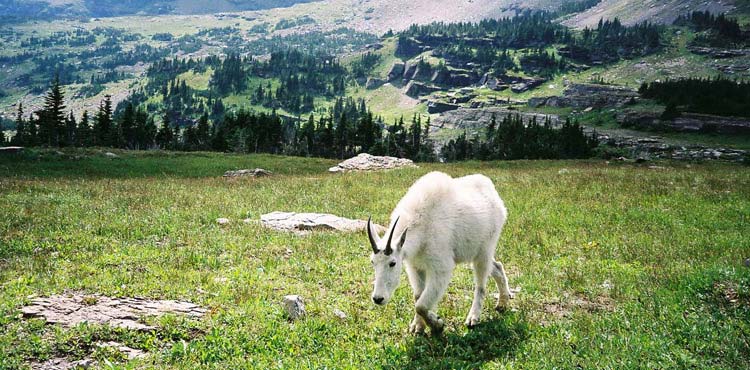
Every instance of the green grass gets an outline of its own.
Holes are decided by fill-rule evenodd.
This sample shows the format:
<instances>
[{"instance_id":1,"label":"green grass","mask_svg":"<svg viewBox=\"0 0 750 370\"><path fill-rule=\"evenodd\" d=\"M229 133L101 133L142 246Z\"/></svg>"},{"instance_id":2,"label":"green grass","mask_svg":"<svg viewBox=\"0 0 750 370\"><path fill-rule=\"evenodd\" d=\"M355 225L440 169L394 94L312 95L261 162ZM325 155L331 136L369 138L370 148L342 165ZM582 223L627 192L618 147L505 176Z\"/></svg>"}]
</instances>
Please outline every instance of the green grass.
<instances>
[{"instance_id":1,"label":"green grass","mask_svg":"<svg viewBox=\"0 0 750 370\"><path fill-rule=\"evenodd\" d=\"M124 364L122 368L466 368L724 368L744 368L750 360L750 269L741 264L750 254L750 171L744 166L714 163L660 163L664 170L629 164L606 165L603 161L531 161L421 165L420 169L336 175L326 173L333 160L200 153L118 152L122 158L111 160L95 150L58 153L36 151L20 157L0 157L0 368L22 368L26 362L61 356L81 358L89 355L122 364L122 358L92 346L97 341L116 340L151 353L148 359ZM472 274L466 266L458 269L438 312L448 323L443 338L417 337L406 334L414 307L406 279L387 308L370 304L372 274L365 235L317 232L303 238L239 222L275 210L324 212L385 222L394 205L416 179L433 169L457 176L480 172L492 178L505 201L510 215L496 254L507 267L511 286L521 286L510 313L492 313L490 301L485 304L483 325L469 331L462 324L471 302ZM68 330L20 318L18 309L32 296L59 293L67 289L112 295L189 300L210 307L210 315L198 322L172 316L154 321L159 330L140 333L83 325ZM309 317L292 324L284 319L279 301L286 294L302 294L306 299ZM275 172L273 178L229 180L220 177L225 170L259 167ZM217 226L216 217L230 217L231 225ZM343 310L349 317L341 321L332 310Z\"/></svg>"}]
</instances>

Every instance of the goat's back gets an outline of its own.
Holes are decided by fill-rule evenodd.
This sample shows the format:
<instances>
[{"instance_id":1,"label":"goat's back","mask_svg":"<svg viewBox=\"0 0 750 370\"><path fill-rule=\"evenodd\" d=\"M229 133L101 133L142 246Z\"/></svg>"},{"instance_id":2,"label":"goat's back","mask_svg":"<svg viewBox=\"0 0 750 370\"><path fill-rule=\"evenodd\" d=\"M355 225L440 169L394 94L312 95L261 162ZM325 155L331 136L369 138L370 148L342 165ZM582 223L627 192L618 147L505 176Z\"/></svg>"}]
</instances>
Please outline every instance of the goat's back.
<instances>
[{"instance_id":1,"label":"goat's back","mask_svg":"<svg viewBox=\"0 0 750 370\"><path fill-rule=\"evenodd\" d=\"M490 179L482 175L473 175L454 179L444 173L431 172L421 178L413 184L394 210L391 216L392 223L396 217L401 217L396 235L400 234L404 228L409 228L407 243L417 249L426 247L439 249L452 253L457 262L473 259L478 253L482 253L479 249L496 239L505 221L507 212Z\"/></svg>"}]
</instances>

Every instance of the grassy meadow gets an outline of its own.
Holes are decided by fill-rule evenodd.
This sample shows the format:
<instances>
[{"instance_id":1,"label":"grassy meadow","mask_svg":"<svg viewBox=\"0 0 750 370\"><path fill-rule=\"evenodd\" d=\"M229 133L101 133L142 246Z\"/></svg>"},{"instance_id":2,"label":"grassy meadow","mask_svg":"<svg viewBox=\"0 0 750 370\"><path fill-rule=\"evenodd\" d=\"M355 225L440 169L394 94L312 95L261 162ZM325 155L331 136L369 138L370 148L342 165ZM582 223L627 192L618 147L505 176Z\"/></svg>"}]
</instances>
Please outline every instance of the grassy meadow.
<instances>
[{"instance_id":1,"label":"grassy meadow","mask_svg":"<svg viewBox=\"0 0 750 370\"><path fill-rule=\"evenodd\" d=\"M750 168L734 164L665 162L656 165L589 161L528 161L423 165L419 168L377 173L327 174L332 160L200 153L117 152L121 158L109 159L98 150L64 152L32 151L20 156L0 157L0 369L17 369L54 357L95 358L105 368L169 368L420 369L499 369L746 368L750 362L750 268L743 265L750 256ZM460 266L438 311L447 323L443 337L413 336L406 332L413 315L413 298L405 276L390 305L378 308L370 302L372 274L366 235L317 232L304 236L266 230L258 224L241 222L272 211L323 212L384 223L395 204L417 178L434 169L458 176L480 172L492 178L510 213L496 256L505 264L512 287L521 287L508 313L493 312L494 297L485 302L483 323L470 331L463 325L472 297L472 270ZM146 320L160 328L149 333L89 325L66 329L22 318L19 309L34 297L60 293L67 289L108 295L188 300L209 308L209 314L199 321L173 316ZM288 293L305 297L309 317L291 324L285 319L280 301ZM127 362L121 354L94 345L111 339L150 353L146 359ZM273 177L254 179L223 179L225 170L257 167L275 172ZM230 218L230 225L217 225L218 217ZM335 316L335 308L347 313L346 320ZM490 296L498 291L490 284Z\"/></svg>"}]
</instances>

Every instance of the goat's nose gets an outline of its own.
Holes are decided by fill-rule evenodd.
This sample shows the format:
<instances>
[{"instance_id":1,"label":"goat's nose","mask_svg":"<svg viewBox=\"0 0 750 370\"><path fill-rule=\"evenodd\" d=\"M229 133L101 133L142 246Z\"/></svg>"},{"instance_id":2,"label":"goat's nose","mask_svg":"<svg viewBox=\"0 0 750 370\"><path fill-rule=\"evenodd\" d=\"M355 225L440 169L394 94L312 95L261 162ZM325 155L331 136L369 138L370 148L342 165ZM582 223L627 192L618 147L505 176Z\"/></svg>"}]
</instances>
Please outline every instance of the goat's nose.
<instances>
[{"instance_id":1,"label":"goat's nose","mask_svg":"<svg viewBox=\"0 0 750 370\"><path fill-rule=\"evenodd\" d=\"M375 304L381 304L384 300L384 298L382 297L377 297L373 296L372 299Z\"/></svg>"}]
</instances>

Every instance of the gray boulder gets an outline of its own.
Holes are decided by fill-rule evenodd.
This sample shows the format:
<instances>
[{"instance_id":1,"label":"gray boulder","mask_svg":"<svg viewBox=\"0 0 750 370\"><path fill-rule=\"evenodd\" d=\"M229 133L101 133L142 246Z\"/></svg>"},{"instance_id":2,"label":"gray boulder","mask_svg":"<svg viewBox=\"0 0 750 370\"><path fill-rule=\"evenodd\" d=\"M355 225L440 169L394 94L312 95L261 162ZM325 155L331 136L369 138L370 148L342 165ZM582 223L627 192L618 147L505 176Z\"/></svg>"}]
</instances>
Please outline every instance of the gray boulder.
<instances>
[{"instance_id":1,"label":"gray boulder","mask_svg":"<svg viewBox=\"0 0 750 370\"><path fill-rule=\"evenodd\" d=\"M436 91L440 91L440 88L433 86L429 86L423 83L418 82L414 81L409 81L404 89L404 94L408 96L413 98L417 98L421 95L426 95Z\"/></svg>"},{"instance_id":2,"label":"gray boulder","mask_svg":"<svg viewBox=\"0 0 750 370\"><path fill-rule=\"evenodd\" d=\"M378 78L369 77L366 82L365 84L365 88L369 90L378 88L379 87L383 85L386 81L383 80Z\"/></svg>"},{"instance_id":3,"label":"gray boulder","mask_svg":"<svg viewBox=\"0 0 750 370\"><path fill-rule=\"evenodd\" d=\"M263 169L257 168L252 170L248 169L232 171L228 171L222 176L227 178L248 177L258 177L271 176L272 172Z\"/></svg>"},{"instance_id":4,"label":"gray boulder","mask_svg":"<svg viewBox=\"0 0 750 370\"><path fill-rule=\"evenodd\" d=\"M397 62L392 65L392 66L388 73L387 78L388 76L388 81L392 81L403 76L405 67L404 63Z\"/></svg>"},{"instance_id":5,"label":"gray boulder","mask_svg":"<svg viewBox=\"0 0 750 370\"><path fill-rule=\"evenodd\" d=\"M384 156L373 156L366 153L362 153L355 157L348 159L329 169L329 172L333 173L359 171L369 171L395 169L397 168L410 167L414 168L417 167L414 162L408 159Z\"/></svg>"},{"instance_id":6,"label":"gray boulder","mask_svg":"<svg viewBox=\"0 0 750 370\"><path fill-rule=\"evenodd\" d=\"M277 212L261 215L261 223L264 227L280 231L287 231L301 234L305 234L314 231L328 231L351 232L362 231L366 230L367 221L350 219L329 214L311 213ZM377 231L382 231L382 227L376 226Z\"/></svg>"},{"instance_id":7,"label":"gray boulder","mask_svg":"<svg viewBox=\"0 0 750 370\"><path fill-rule=\"evenodd\" d=\"M457 109L461 106L458 105L435 101L429 101L427 105L427 109L429 114L441 113Z\"/></svg>"}]
</instances>

